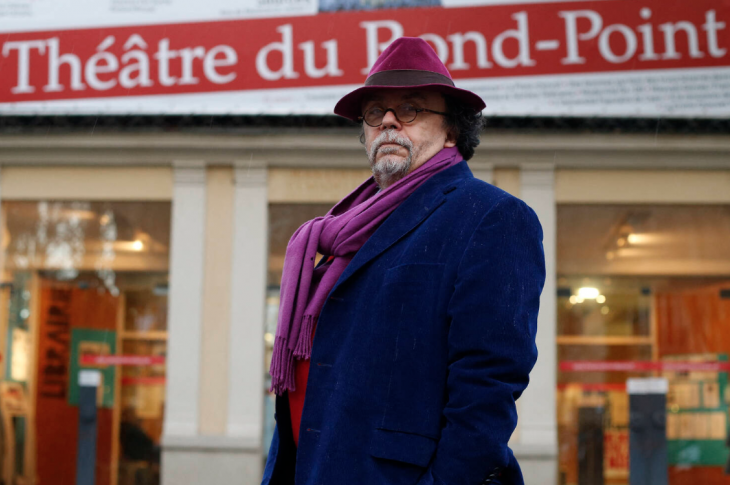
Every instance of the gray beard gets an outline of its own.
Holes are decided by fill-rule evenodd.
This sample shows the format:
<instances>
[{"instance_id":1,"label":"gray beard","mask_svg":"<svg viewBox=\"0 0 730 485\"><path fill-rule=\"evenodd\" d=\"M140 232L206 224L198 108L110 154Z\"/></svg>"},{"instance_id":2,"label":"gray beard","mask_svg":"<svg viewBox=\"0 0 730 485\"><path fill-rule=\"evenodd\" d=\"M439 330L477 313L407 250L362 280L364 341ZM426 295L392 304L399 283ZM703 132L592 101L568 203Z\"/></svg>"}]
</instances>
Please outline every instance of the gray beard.
<instances>
[{"instance_id":1,"label":"gray beard","mask_svg":"<svg viewBox=\"0 0 730 485\"><path fill-rule=\"evenodd\" d=\"M400 136L395 130L386 130L375 139L367 152L374 179L381 189L385 189L408 174L413 162L415 151L413 144L408 138ZM407 149L408 154L405 160L400 157L395 155L399 150L399 148L389 146L381 148L382 143L395 143ZM383 155L376 162L376 157L379 151Z\"/></svg>"}]
</instances>

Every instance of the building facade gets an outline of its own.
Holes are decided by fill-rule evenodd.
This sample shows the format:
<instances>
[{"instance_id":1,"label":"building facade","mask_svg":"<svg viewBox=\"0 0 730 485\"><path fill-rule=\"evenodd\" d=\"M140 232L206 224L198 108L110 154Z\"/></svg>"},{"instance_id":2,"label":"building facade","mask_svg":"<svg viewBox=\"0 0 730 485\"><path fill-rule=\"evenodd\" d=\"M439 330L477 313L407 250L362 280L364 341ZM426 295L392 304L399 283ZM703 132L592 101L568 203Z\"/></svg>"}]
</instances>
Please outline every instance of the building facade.
<instances>
[{"instance_id":1,"label":"building facade","mask_svg":"<svg viewBox=\"0 0 730 485\"><path fill-rule=\"evenodd\" d=\"M6 483L75 483L80 436L78 415L79 369L98 369L103 377L97 396L97 439L94 472L98 484L259 484L273 421L267 378L284 252L290 234L303 222L326 211L370 174L357 128L328 118L304 118L288 123L266 118L218 121L214 126L186 126L181 120L149 122L120 117L83 121L60 129L52 118L6 120L0 140L0 195L3 233L1 341L4 369L0 397L3 426L2 469ZM679 372L668 376L659 367L588 371L575 367L575 362L727 361L730 345L723 330L730 321L730 132L726 122L595 120L515 120L494 118L469 166L476 176L524 200L536 211L543 227L547 274L538 321L538 359L527 391L518 401L519 423L510 444L522 466L527 484L578 484L592 472L585 455L600 454L601 483L628 483L628 377L668 377L670 384L667 425L669 483L679 484L691 476L722 484L729 395L726 372ZM586 441L586 409L602 413L600 433Z\"/></svg>"}]
</instances>

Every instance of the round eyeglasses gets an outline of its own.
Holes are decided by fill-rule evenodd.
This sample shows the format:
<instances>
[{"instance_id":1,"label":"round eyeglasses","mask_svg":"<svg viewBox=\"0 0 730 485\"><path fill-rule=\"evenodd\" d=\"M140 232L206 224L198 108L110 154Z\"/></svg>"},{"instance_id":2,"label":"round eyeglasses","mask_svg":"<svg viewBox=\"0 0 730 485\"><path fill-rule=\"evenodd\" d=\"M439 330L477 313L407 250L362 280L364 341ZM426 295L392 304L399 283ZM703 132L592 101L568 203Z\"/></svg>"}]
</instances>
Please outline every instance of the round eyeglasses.
<instances>
[{"instance_id":1,"label":"round eyeglasses","mask_svg":"<svg viewBox=\"0 0 730 485\"><path fill-rule=\"evenodd\" d=\"M383 107L377 106L372 107L365 111L363 116L358 117L358 121L363 121L371 127L378 127L381 125L385 115L388 111L392 111L399 122L404 123L410 123L414 121L418 114L423 111L448 116L448 113L441 112L424 108L417 108L408 103L403 103L394 108L390 108L384 109Z\"/></svg>"}]
</instances>

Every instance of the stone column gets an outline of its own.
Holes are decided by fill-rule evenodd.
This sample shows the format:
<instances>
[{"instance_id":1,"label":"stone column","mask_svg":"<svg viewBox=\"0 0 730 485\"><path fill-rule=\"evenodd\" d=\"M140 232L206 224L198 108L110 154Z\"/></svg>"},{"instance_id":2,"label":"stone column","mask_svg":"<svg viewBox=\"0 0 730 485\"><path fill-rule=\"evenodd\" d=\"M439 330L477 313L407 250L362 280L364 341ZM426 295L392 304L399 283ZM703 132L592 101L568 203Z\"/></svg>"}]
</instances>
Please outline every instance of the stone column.
<instances>
[{"instance_id":1,"label":"stone column","mask_svg":"<svg viewBox=\"0 0 730 485\"><path fill-rule=\"evenodd\" d=\"M264 410L264 336L268 249L268 208L267 169L264 162L236 162L234 169L235 188L232 268L231 283L231 318L229 348L229 374L227 435L245 445L246 476L241 483L259 484L262 474L262 438Z\"/></svg>"},{"instance_id":2,"label":"stone column","mask_svg":"<svg viewBox=\"0 0 730 485\"><path fill-rule=\"evenodd\" d=\"M163 446L162 485L256 485L260 484L263 470L262 439L264 387L264 331L268 220L266 168L262 163L235 164L232 197L212 198L222 211L231 215L232 230L226 231L219 225L226 217L211 226L219 238L232 238L231 242L210 240L212 245L205 248L206 175L204 167L176 166L175 173L171 267L167 407ZM221 391L220 386L201 382L202 329L218 331L225 326L201 321L206 300L208 305L225 304L230 312L209 312L209 318L223 318L230 313L225 353L225 370L215 359L209 361L216 366L207 368L208 375L213 367L223 369L220 377L226 380L227 394ZM226 257L208 258L209 264L204 266L206 251L230 251L230 269L221 271L219 263ZM205 409L198 402L201 391L212 393ZM214 419L209 414L217 408L224 413L224 420ZM208 422L207 429L201 425L201 410ZM217 395L226 405L213 406ZM208 345L206 359L216 347ZM217 273L206 278L205 270ZM218 277L225 278L231 284L223 284ZM218 173L218 184L226 177Z\"/></svg>"},{"instance_id":3,"label":"stone column","mask_svg":"<svg viewBox=\"0 0 730 485\"><path fill-rule=\"evenodd\" d=\"M235 164L235 187L232 274L231 322L229 346L229 381L227 435L243 439L252 446L261 447L263 419L264 379L264 335L268 248L268 223L267 168L263 162L243 162Z\"/></svg>"},{"instance_id":4,"label":"stone column","mask_svg":"<svg viewBox=\"0 0 730 485\"><path fill-rule=\"evenodd\" d=\"M543 485L557 484L557 452L556 375L557 350L556 343L557 298L556 291L556 225L555 172L553 163L526 163L521 166L521 177L520 198L528 204L536 213L541 223L543 231L543 242L546 264L546 282L541 296L536 340L539 354L537 362L531 374L530 383L520 400L520 431L518 443L514 444L513 449L523 468L526 483L539 483Z\"/></svg>"},{"instance_id":5,"label":"stone column","mask_svg":"<svg viewBox=\"0 0 730 485\"><path fill-rule=\"evenodd\" d=\"M199 385L204 267L204 254L206 191L206 171L204 162L175 162L173 171L174 183L172 207L169 291L168 342L165 411L163 439L174 437L188 437L197 435L199 426Z\"/></svg>"}]
</instances>

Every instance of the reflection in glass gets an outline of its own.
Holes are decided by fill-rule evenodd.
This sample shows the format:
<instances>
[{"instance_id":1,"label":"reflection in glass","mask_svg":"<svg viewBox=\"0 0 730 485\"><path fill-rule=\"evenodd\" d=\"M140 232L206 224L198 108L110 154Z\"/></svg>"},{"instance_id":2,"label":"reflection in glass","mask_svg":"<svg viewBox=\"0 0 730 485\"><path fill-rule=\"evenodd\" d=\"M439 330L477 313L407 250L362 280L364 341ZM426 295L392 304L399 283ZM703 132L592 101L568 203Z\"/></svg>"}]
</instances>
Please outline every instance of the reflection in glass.
<instances>
[{"instance_id":1,"label":"reflection in glass","mask_svg":"<svg viewBox=\"0 0 730 485\"><path fill-rule=\"evenodd\" d=\"M0 391L0 412L3 424L4 451L12 441L12 453L4 455L3 483L74 483L76 460L80 370L95 370L101 374L97 394L97 451L95 467L96 483L126 485L159 484L159 449L164 407L170 207L168 202L3 201L2 276L0 287L0 342L7 355ZM97 360L115 356L141 356L134 365L115 365Z\"/></svg>"}]
</instances>

